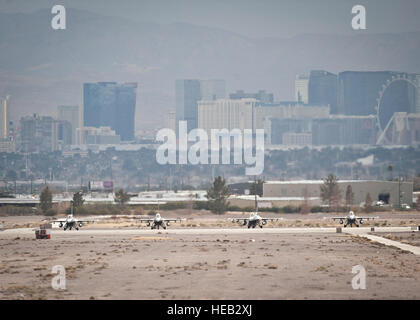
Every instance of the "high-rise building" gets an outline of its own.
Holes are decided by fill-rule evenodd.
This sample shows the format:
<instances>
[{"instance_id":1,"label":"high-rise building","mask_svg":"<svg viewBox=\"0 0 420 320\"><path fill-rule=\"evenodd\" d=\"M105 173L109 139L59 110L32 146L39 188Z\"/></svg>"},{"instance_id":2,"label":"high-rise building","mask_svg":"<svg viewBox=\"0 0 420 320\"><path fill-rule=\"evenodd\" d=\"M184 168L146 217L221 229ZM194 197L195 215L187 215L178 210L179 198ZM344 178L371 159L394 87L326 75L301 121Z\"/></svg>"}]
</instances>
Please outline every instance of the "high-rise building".
<instances>
[{"instance_id":1,"label":"high-rise building","mask_svg":"<svg viewBox=\"0 0 420 320\"><path fill-rule=\"evenodd\" d=\"M376 117L372 115L368 116L354 116L333 115L321 117L313 117L275 118L270 119L270 129L268 133L270 137L268 144L277 145L371 145L375 145L377 136Z\"/></svg>"},{"instance_id":2,"label":"high-rise building","mask_svg":"<svg viewBox=\"0 0 420 320\"><path fill-rule=\"evenodd\" d=\"M189 130L197 128L197 121L198 116L197 103L200 100L213 100L225 98L225 80L207 80L185 79L178 79L175 84L176 92L176 121L177 125L180 120L186 120Z\"/></svg>"},{"instance_id":3,"label":"high-rise building","mask_svg":"<svg viewBox=\"0 0 420 320\"><path fill-rule=\"evenodd\" d=\"M205 130L210 135L212 129L226 129L230 130L235 129L239 129L242 131L245 129L249 129L253 130L253 110L256 103L256 99L219 99L211 101L207 100L202 100L198 102L198 127Z\"/></svg>"},{"instance_id":4,"label":"high-rise building","mask_svg":"<svg viewBox=\"0 0 420 320\"><path fill-rule=\"evenodd\" d=\"M308 94L309 88L309 75L307 74L298 74L297 76L296 74L295 85L295 97L296 101L304 104L308 104L308 100L309 92Z\"/></svg>"},{"instance_id":5,"label":"high-rise building","mask_svg":"<svg viewBox=\"0 0 420 320\"><path fill-rule=\"evenodd\" d=\"M336 115L326 118L312 119L312 145L375 145L377 137L376 117L372 115L370 116L351 116Z\"/></svg>"},{"instance_id":6,"label":"high-rise building","mask_svg":"<svg viewBox=\"0 0 420 320\"><path fill-rule=\"evenodd\" d=\"M9 97L8 95L5 99L1 98L0 99L0 139L8 139L9 137L9 124L10 118L9 101Z\"/></svg>"},{"instance_id":7,"label":"high-rise building","mask_svg":"<svg viewBox=\"0 0 420 320\"><path fill-rule=\"evenodd\" d=\"M268 129L266 122L272 119L280 119L303 118L312 118L325 117L329 116L330 112L330 108L327 106L311 106L300 104L277 103L272 105L257 104L254 110L254 114L253 118L254 124L254 128L259 129Z\"/></svg>"},{"instance_id":8,"label":"high-rise building","mask_svg":"<svg viewBox=\"0 0 420 320\"><path fill-rule=\"evenodd\" d=\"M109 127L84 127L78 130L78 139L77 144L81 145L90 144L119 144L121 140L120 141L120 136L116 134L114 130Z\"/></svg>"},{"instance_id":9,"label":"high-rise building","mask_svg":"<svg viewBox=\"0 0 420 320\"><path fill-rule=\"evenodd\" d=\"M295 144L292 137L291 138L292 133L296 135L311 134L311 118L294 118L276 118L270 119L270 129L268 133L271 139L267 139L269 144L276 145L280 145ZM306 144L310 144L308 142L308 138L302 140L304 140Z\"/></svg>"},{"instance_id":10,"label":"high-rise building","mask_svg":"<svg viewBox=\"0 0 420 320\"><path fill-rule=\"evenodd\" d=\"M59 150L63 150L64 146L72 144L71 143L72 136L71 123L65 120L57 120L49 116L41 116L34 114L35 115L22 117L20 120L19 142L19 151L25 153L48 152Z\"/></svg>"},{"instance_id":11,"label":"high-rise building","mask_svg":"<svg viewBox=\"0 0 420 320\"><path fill-rule=\"evenodd\" d=\"M337 87L338 81L337 75L331 73L326 71L320 70L315 70L310 72L309 80L308 85L308 105L323 105L330 106L330 110L331 114L337 114Z\"/></svg>"},{"instance_id":12,"label":"high-rise building","mask_svg":"<svg viewBox=\"0 0 420 320\"><path fill-rule=\"evenodd\" d=\"M73 144L75 144L76 141L73 142L73 134L72 125L69 121L65 120L55 120L52 125L53 125L52 139L53 143L52 148L54 150L63 150L65 146L67 146Z\"/></svg>"},{"instance_id":13,"label":"high-rise building","mask_svg":"<svg viewBox=\"0 0 420 320\"><path fill-rule=\"evenodd\" d=\"M177 128L176 123L176 112L172 110L165 114L165 128L172 129L170 130L176 131Z\"/></svg>"},{"instance_id":14,"label":"high-rise building","mask_svg":"<svg viewBox=\"0 0 420 320\"><path fill-rule=\"evenodd\" d=\"M187 121L187 125L189 130L197 128L197 101L201 100L201 96L200 81L198 80L189 79L187 80L176 80L176 123L178 124L179 121L183 120Z\"/></svg>"},{"instance_id":15,"label":"high-rise building","mask_svg":"<svg viewBox=\"0 0 420 320\"><path fill-rule=\"evenodd\" d=\"M258 92L254 93L247 93L242 90L237 90L236 92L229 95L230 100L231 99L255 99L259 102L261 103L270 104L274 102L274 95L271 93L266 93L265 90L259 90Z\"/></svg>"},{"instance_id":16,"label":"high-rise building","mask_svg":"<svg viewBox=\"0 0 420 320\"><path fill-rule=\"evenodd\" d=\"M118 84L115 82L100 82L96 83L84 83L83 100L84 105L83 120L84 126L95 127L109 127L114 130L121 138L124 141L134 140L135 124L136 91L137 87L137 83L130 83Z\"/></svg>"},{"instance_id":17,"label":"high-rise building","mask_svg":"<svg viewBox=\"0 0 420 320\"><path fill-rule=\"evenodd\" d=\"M420 104L419 96L418 75L398 72L385 71L375 72L361 72L348 71L339 73L338 80L338 113L348 115L369 115L374 114L378 115L381 129L384 129L395 112L402 112L413 113L419 110Z\"/></svg>"},{"instance_id":18,"label":"high-rise building","mask_svg":"<svg viewBox=\"0 0 420 320\"><path fill-rule=\"evenodd\" d=\"M70 144L76 144L76 130L81 127L81 115L79 106L75 105L76 106L58 106L58 120L67 121L70 123L71 127L71 139Z\"/></svg>"}]
</instances>

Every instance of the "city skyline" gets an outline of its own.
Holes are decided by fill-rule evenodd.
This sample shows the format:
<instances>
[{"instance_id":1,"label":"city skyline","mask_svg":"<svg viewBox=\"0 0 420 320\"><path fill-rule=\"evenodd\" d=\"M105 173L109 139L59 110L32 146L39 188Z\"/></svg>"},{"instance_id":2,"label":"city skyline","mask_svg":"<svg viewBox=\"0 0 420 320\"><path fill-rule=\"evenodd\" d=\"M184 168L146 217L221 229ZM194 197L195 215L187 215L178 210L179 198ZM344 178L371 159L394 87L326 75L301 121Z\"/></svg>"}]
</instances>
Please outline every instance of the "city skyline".
<instances>
[{"instance_id":1,"label":"city skyline","mask_svg":"<svg viewBox=\"0 0 420 320\"><path fill-rule=\"evenodd\" d=\"M20 116L37 112L54 115L57 105L82 105L83 97L80 87L84 82L112 81L121 82L137 82L139 86L139 96L135 121L139 128L151 129L157 126L159 115L175 107L175 89L172 83L177 79L225 79L227 92L242 90L253 93L262 88L272 93L281 100L293 100L295 95L293 79L298 74L315 70L325 70L336 74L341 71L368 71L391 70L398 72L419 72L417 53L419 46L419 37L416 32L397 34L404 31L398 29L379 34L370 32L371 11L368 6L368 30L352 30L350 24L351 12L346 9L347 26L351 31L345 34L303 34L282 38L254 37L211 26L205 27L186 23L162 24L129 19L123 15L104 15L101 10L85 11L81 9L74 9L70 6L67 10L67 30L52 30L50 9L24 14L0 13L0 41L7 41L8 50L0 52L0 58L3 63L0 67L0 96L9 95L13 97L12 120L18 121ZM31 39L38 37L42 46L30 46ZM403 27L406 21L396 18ZM332 32L339 30L330 26ZM329 26L329 21L324 21L325 26ZM233 16L240 15L237 11Z\"/></svg>"},{"instance_id":2,"label":"city skyline","mask_svg":"<svg viewBox=\"0 0 420 320\"><path fill-rule=\"evenodd\" d=\"M231 130L235 128L262 129L266 130L266 143L270 144L301 145L322 145L347 144L364 144L371 145L387 143L417 144L416 124L411 125L412 129L400 126L397 132L391 133L396 127L387 128L405 112L408 116L407 121L416 121L420 109L419 74L383 71L373 72L363 72L345 71L334 74L324 70L312 70L306 74L297 74L295 82L295 101L277 101L272 93L261 90L255 93L246 93L243 89L227 95L225 81L221 79L214 80L204 79L177 79L175 83L177 109L167 112L153 132L168 123L168 116L174 112L174 118L170 128L176 128L179 121L186 120L188 129L201 128L208 132L213 128ZM50 131L54 135L51 150L66 150L70 145L89 144L116 144L126 141L134 141L136 130L134 120L137 83L96 82L83 84L84 103L81 108L77 106L57 106L57 118L41 114L41 118L62 122L57 128ZM327 133L322 139L318 132L312 137L312 124L309 120L320 118L313 123L315 128L332 125L351 128L347 134L356 137L358 123L372 131L359 141L355 138L345 140L337 137L345 133L337 133L336 140L330 140ZM17 133L17 144L24 143L22 139L22 125L26 120L23 116L16 126L10 121L13 144ZM413 138L395 138L399 130L411 130L414 134ZM5 150L14 150L9 141L3 141ZM251 109L245 112L245 106L249 99L253 100ZM2 112L2 121L8 123L7 117L3 116L9 113ZM276 130L277 125L286 125L287 129ZM241 106L236 112L230 108L234 105ZM301 100L301 92L305 92L306 102ZM26 150L28 147L18 145L18 150ZM5 99L2 111L8 111ZM71 131L70 138L67 137L67 130ZM396 112L401 114L397 117L393 117ZM286 121L295 121L293 125Z\"/></svg>"}]
</instances>

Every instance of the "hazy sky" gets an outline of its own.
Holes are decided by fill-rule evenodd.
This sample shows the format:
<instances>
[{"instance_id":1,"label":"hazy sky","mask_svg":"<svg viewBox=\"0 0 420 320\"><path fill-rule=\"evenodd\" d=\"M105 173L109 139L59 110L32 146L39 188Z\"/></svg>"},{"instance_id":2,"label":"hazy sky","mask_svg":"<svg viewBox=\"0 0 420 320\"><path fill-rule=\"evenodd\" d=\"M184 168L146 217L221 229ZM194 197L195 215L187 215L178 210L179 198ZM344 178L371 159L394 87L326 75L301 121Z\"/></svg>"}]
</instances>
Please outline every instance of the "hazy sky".
<instances>
[{"instance_id":1,"label":"hazy sky","mask_svg":"<svg viewBox=\"0 0 420 320\"><path fill-rule=\"evenodd\" d=\"M356 32L351 29L351 9L354 5L361 4L366 6L367 14L367 30L362 32L377 33L420 31L420 0L271 0L35 0L0 0L0 12L30 12L41 9L49 9L56 4L62 4L69 8L82 9L105 15L119 16L135 20L163 23L183 22L212 27L217 27L253 37L286 37L304 33L347 33Z\"/></svg>"}]
</instances>

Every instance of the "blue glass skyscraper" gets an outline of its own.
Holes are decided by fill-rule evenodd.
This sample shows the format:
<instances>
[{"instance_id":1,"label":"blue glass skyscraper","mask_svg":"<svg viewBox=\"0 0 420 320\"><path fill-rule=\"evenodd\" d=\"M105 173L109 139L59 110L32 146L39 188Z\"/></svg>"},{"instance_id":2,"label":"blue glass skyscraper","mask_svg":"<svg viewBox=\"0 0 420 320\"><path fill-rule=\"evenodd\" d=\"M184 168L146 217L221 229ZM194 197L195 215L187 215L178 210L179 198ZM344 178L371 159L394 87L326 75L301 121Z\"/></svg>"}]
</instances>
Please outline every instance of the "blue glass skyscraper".
<instances>
[{"instance_id":1,"label":"blue glass skyscraper","mask_svg":"<svg viewBox=\"0 0 420 320\"><path fill-rule=\"evenodd\" d=\"M134 140L135 124L135 117L136 95L137 83L130 83L118 84L115 82L100 82L96 83L85 83L83 89L84 117L84 126L97 127L105 126L110 127L120 136L122 141Z\"/></svg>"}]
</instances>

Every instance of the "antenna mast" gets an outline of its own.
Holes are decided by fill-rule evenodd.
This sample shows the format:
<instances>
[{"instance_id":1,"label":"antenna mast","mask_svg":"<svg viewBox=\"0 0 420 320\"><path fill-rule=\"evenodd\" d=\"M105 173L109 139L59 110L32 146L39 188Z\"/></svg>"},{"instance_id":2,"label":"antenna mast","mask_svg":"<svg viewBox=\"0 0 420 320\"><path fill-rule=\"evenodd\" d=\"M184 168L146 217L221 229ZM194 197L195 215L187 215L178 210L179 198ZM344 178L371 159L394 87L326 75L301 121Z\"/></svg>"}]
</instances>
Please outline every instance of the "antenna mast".
<instances>
[{"instance_id":1,"label":"antenna mast","mask_svg":"<svg viewBox=\"0 0 420 320\"><path fill-rule=\"evenodd\" d=\"M254 176L254 186L255 202L255 209L257 215L258 212L258 208L257 193L257 183L256 176Z\"/></svg>"}]
</instances>

